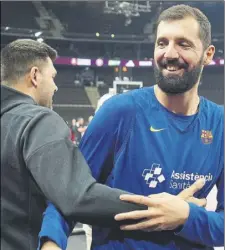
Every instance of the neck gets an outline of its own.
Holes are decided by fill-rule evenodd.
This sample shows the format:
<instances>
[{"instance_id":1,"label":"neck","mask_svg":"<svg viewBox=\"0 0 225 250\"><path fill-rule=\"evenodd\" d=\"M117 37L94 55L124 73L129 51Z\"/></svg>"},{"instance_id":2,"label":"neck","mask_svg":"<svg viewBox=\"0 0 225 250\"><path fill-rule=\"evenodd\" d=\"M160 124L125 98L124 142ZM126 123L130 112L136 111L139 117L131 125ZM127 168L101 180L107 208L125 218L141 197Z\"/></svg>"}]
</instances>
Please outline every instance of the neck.
<instances>
[{"instance_id":1,"label":"neck","mask_svg":"<svg viewBox=\"0 0 225 250\"><path fill-rule=\"evenodd\" d=\"M32 86L28 87L24 81L25 80L20 80L22 81L16 81L15 83L15 81L8 83L8 82L6 83L2 82L2 84L7 86L13 89L17 90L17 91L29 96L36 101L37 99L33 90Z\"/></svg>"},{"instance_id":2,"label":"neck","mask_svg":"<svg viewBox=\"0 0 225 250\"><path fill-rule=\"evenodd\" d=\"M197 112L200 99L199 98L198 94L197 83L192 89L182 94L176 95L168 95L161 90L156 84L154 87L155 95L158 101L165 107L172 112L176 114L180 114L190 116L188 115L193 115Z\"/></svg>"}]
</instances>

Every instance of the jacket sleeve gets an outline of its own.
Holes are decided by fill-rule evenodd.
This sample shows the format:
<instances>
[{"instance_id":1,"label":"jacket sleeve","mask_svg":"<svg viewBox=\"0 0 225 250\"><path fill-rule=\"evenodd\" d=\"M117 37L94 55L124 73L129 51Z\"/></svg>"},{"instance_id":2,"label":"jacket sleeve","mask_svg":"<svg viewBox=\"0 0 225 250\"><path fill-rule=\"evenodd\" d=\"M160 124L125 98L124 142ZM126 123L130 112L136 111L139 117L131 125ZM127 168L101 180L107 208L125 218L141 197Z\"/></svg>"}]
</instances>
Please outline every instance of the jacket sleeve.
<instances>
[{"instance_id":1,"label":"jacket sleeve","mask_svg":"<svg viewBox=\"0 0 225 250\"><path fill-rule=\"evenodd\" d=\"M54 204L61 211L64 216L70 220L77 221L84 223L102 226L111 226L115 224L114 215L121 212L142 209L145 207L119 201L120 194L127 193L116 189L112 189L103 185L96 183L96 181L92 176L90 170L78 148L76 148L69 138L69 129L63 119L55 113L51 112L42 112L36 119L32 119L24 132L21 143L23 144L23 154L25 162L35 181L42 191L46 198Z\"/></svg>"},{"instance_id":2,"label":"jacket sleeve","mask_svg":"<svg viewBox=\"0 0 225 250\"><path fill-rule=\"evenodd\" d=\"M216 211L209 211L192 203L189 203L190 207L190 212L189 217L181 231L175 234L188 240L205 245L215 247L224 246L224 171L222 171L221 175L217 183L217 187L218 191L217 196L217 200L218 202Z\"/></svg>"}]
</instances>

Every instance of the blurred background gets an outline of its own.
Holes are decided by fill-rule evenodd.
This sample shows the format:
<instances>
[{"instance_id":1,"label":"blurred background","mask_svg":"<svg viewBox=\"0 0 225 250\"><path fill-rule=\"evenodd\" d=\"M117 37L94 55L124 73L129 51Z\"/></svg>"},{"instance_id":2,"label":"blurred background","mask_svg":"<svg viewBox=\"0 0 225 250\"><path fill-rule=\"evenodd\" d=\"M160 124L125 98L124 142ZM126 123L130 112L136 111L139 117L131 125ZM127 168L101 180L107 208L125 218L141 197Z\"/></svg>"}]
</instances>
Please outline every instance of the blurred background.
<instances>
[{"instance_id":1,"label":"blurred background","mask_svg":"<svg viewBox=\"0 0 225 250\"><path fill-rule=\"evenodd\" d=\"M1 47L18 38L31 38L48 44L56 49L59 55L55 63L57 71L56 83L59 89L54 98L54 110L66 120L71 128L72 139L77 138L78 143L93 115L99 99L105 94L111 92L120 93L144 86L151 86L155 84L152 63L154 47L154 25L159 13L171 6L179 3L179 1L144 1L135 0L131 1L103 1L99 2L89 1L74 2L62 1L1 1ZM219 104L224 104L224 2L208 1L206 2L187 2L187 4L200 9L206 14L212 25L212 42L216 48L214 60L209 66L205 67L199 90L200 94ZM86 249L84 231L82 227L78 225L74 233L80 237L70 238L69 249Z\"/></svg>"},{"instance_id":2,"label":"blurred background","mask_svg":"<svg viewBox=\"0 0 225 250\"><path fill-rule=\"evenodd\" d=\"M54 108L69 124L73 118L83 117L86 122L89 116L93 114L99 97L106 93L116 79L143 82L143 86L150 86L155 84L154 80L152 64L154 40L153 30L155 21L162 10L180 2L168 1L163 2L157 1L142 1L135 0L127 2L115 1L87 2L47 1L43 2L35 1L7 1L1 2L1 47L18 38L31 38L46 42L58 51L59 57L55 63L58 74L55 80L60 90L55 94ZM212 25L212 40L216 48L215 61L205 69L200 88L200 94L218 103L223 105L224 76L224 2L210 1L212 2L188 2L189 5L198 7L207 15Z\"/></svg>"}]
</instances>

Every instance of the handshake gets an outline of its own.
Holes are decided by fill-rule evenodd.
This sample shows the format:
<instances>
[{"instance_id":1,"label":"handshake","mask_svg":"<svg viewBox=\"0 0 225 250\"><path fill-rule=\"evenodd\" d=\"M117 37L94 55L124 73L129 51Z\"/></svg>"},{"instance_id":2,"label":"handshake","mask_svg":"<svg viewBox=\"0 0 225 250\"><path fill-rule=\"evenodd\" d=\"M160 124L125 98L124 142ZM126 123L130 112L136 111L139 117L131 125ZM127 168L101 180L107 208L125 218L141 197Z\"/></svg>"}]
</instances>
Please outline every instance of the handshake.
<instances>
[{"instance_id":1,"label":"handshake","mask_svg":"<svg viewBox=\"0 0 225 250\"><path fill-rule=\"evenodd\" d=\"M141 220L138 223L129 225L124 225L119 228L122 230L141 230L146 232L168 230L172 230L176 229L180 226L184 225L189 215L190 210L188 202L191 202L201 207L205 207L207 205L207 201L205 198L201 199L195 198L194 195L197 191L201 190L205 184L205 179L199 179L193 184L188 188L184 190L177 195L172 195L168 193L161 193L148 196L148 197L140 195L121 195L120 198L121 200L138 204L142 204L148 207L148 210L136 211L118 214L115 216L115 220L120 221L133 219L136 220ZM55 243L48 241L42 246L41 250L61 250Z\"/></svg>"}]
</instances>

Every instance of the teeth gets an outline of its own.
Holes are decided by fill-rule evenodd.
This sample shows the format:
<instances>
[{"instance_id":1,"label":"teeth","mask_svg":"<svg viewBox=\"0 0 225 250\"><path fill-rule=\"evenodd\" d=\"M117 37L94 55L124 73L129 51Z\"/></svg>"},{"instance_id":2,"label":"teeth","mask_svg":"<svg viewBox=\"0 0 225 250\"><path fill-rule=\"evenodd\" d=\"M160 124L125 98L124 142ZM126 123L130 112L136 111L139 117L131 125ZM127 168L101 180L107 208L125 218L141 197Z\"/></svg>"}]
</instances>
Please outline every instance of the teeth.
<instances>
[{"instance_id":1,"label":"teeth","mask_svg":"<svg viewBox=\"0 0 225 250\"><path fill-rule=\"evenodd\" d=\"M170 71L175 71L179 69L178 67L172 66L167 66L167 70Z\"/></svg>"}]
</instances>

